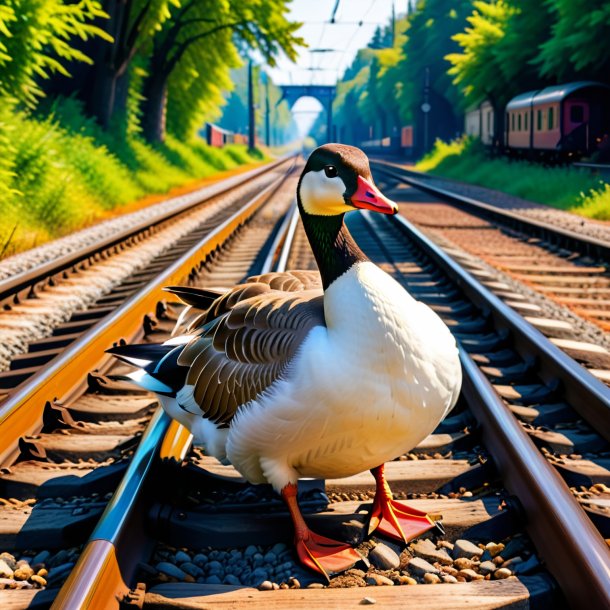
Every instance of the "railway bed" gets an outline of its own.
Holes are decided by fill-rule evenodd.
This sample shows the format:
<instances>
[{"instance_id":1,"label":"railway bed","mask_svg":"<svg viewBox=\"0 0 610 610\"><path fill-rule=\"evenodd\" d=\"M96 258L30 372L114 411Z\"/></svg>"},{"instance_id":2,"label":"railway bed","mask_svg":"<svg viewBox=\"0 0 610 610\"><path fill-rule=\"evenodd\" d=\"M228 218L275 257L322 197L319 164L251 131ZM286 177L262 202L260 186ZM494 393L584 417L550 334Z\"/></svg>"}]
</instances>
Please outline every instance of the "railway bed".
<instances>
[{"instance_id":1,"label":"railway bed","mask_svg":"<svg viewBox=\"0 0 610 610\"><path fill-rule=\"evenodd\" d=\"M0 475L0 551L5 553L0 564L0 589L19 589L1 592L3 608L19 602L13 595L46 584L52 591L37 592L37 605L47 607L77 559L81 549L125 473L143 434L158 408L155 398L124 383L111 381L105 373L119 376L128 370L103 352L121 335L106 339L104 332L116 325L121 315L128 315L122 327L127 336L137 337L171 331L173 323L162 302L156 307L164 281L156 282L157 276L178 280L214 270L216 258L228 241L238 241L242 246L240 265L245 268L233 278L233 283L246 275L250 266L269 249L296 186L292 183L286 195L284 182L292 169L287 164L280 168L279 178L274 176L246 201L235 199L215 214L215 224L196 228L196 240L189 234L190 249L179 243L159 273L159 258L144 290L132 299L118 298L111 313L87 334L58 356L58 363L53 362L16 388L2 407L2 469ZM70 356L88 349L91 357L91 344L96 357L76 364ZM25 556L31 565L20 573L14 561ZM146 317L142 328L142 313L148 307L158 315ZM88 372L96 359L102 363L101 370ZM156 296L151 300L139 303L150 290ZM7 578L13 571L17 578Z\"/></svg>"},{"instance_id":2,"label":"railway bed","mask_svg":"<svg viewBox=\"0 0 610 610\"><path fill-rule=\"evenodd\" d=\"M563 349L604 382L610 382L610 338L607 334L610 324L610 280L606 258L596 259L584 254L591 245L587 236L572 235L567 243L559 245L562 233L552 238L553 227L547 225L547 238L536 237L538 227L524 217L515 229L517 212L509 212L505 218L501 209L492 217L488 215L488 205L481 203L483 208L463 204L460 197L451 198L446 191L440 191L428 184L424 189L420 178L414 179L410 174L398 175L393 167L388 177L393 186L410 184L412 188L399 188L394 192L401 200L401 211L495 293ZM428 196L435 193L439 199Z\"/></svg>"},{"instance_id":3,"label":"railway bed","mask_svg":"<svg viewBox=\"0 0 610 610\"><path fill-rule=\"evenodd\" d=\"M123 478L54 603L54 608L109 607L138 607L143 608L288 607L340 607L369 603L398 608L409 602L432 608L560 607L587 596L590 608L608 605L608 549L597 530L608 522L593 502L588 517L562 479L588 489L607 481L607 441L598 431L610 429L603 407L607 389L534 330L525 330L521 319L405 220L364 213L348 217L353 236L373 260L441 315L460 341L465 383L458 406L429 438L412 451L388 465L389 480L397 495L432 513L442 513L446 531L412 543L407 552L384 540L361 543L360 549L373 566L361 565L327 585L293 564L290 547L291 527L283 505L267 490L246 485L231 467L219 465L191 447L189 433L156 409L132 455L125 456ZM209 286L234 283L246 273L288 265L306 268L312 264L295 214L287 216L264 257L237 237L215 255L214 265L188 277L191 284ZM309 482L300 489L300 501L321 533L359 540L373 488L371 477L361 475L347 480ZM144 329L153 342L165 338L182 307L166 300L153 324ZM56 592L0 591L14 609L31 603L44 608ZM89 382L113 398L129 390L120 378L99 374ZM176 281L168 272L157 283ZM141 399L151 400L150 394L132 393ZM256 231L256 217L247 227ZM115 342L124 329L115 329ZM237 256L242 263L228 265Z\"/></svg>"}]
</instances>

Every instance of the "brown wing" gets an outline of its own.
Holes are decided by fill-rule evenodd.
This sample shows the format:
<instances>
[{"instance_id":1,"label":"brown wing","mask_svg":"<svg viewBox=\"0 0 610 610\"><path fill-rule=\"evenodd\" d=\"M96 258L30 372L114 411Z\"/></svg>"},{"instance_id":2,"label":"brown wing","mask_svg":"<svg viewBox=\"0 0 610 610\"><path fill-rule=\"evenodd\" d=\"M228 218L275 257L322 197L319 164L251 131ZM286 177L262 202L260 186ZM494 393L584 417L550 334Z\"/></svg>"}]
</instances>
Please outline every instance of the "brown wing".
<instances>
[{"instance_id":1,"label":"brown wing","mask_svg":"<svg viewBox=\"0 0 610 610\"><path fill-rule=\"evenodd\" d=\"M226 424L233 418L239 406L253 400L280 377L313 326L324 325L323 294L320 288L305 288L319 283L319 275L314 272L286 272L253 277L215 300L207 311L201 313L191 325L192 339L183 349L178 358L178 364L188 368L186 384L194 387L193 395L204 416L219 424Z\"/></svg>"}]
</instances>

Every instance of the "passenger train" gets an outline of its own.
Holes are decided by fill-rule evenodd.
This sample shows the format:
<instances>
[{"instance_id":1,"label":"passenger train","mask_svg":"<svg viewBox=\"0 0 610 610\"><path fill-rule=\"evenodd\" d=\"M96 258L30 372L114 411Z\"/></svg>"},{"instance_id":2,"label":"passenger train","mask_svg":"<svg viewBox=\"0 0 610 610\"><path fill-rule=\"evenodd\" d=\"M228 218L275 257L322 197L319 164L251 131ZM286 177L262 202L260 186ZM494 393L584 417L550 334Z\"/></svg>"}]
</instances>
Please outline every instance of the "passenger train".
<instances>
[{"instance_id":1,"label":"passenger train","mask_svg":"<svg viewBox=\"0 0 610 610\"><path fill-rule=\"evenodd\" d=\"M503 147L510 155L562 160L596 154L606 157L610 156L610 87L604 84L590 81L579 81L527 92L519 95L510 100L505 109L504 131L500 134L495 133L494 111L488 100L468 111L465 117L465 134L480 138L483 144Z\"/></svg>"}]
</instances>

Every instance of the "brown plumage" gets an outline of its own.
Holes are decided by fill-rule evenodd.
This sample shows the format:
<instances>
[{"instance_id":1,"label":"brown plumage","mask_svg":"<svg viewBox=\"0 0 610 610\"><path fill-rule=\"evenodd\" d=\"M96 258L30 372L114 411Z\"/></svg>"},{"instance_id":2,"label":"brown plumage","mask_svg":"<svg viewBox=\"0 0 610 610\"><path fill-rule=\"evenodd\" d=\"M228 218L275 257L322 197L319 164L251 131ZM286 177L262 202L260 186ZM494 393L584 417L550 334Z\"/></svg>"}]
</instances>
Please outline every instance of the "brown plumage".
<instances>
[{"instance_id":1,"label":"brown plumage","mask_svg":"<svg viewBox=\"0 0 610 610\"><path fill-rule=\"evenodd\" d=\"M319 273L312 271L295 271L254 276L220 296L204 311L197 311L196 300L191 294L183 295L186 302L194 308L191 314L195 316L186 331L194 336L178 355L177 364L187 370L185 384L193 387L194 399L203 416L217 424L229 424L239 406L245 404L263 392L282 374L311 328L317 325L324 325L323 296Z\"/></svg>"}]
</instances>

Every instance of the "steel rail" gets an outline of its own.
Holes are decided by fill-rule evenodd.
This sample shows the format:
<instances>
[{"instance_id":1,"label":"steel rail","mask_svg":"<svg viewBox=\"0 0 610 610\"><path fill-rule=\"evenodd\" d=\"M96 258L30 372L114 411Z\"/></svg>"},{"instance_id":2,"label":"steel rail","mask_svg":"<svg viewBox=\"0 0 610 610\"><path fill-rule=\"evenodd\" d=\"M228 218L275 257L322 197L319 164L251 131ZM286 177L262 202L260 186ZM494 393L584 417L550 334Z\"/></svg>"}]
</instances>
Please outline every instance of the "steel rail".
<instances>
[{"instance_id":1,"label":"steel rail","mask_svg":"<svg viewBox=\"0 0 610 610\"><path fill-rule=\"evenodd\" d=\"M137 566L137 552L147 542L141 525L134 526L144 511L139 509L142 504L146 481L156 457L162 460L171 460L181 463L191 446L192 436L186 428L171 418L159 407L149 423L124 476L68 578L60 590L51 608L57 610L119 609L121 599L130 593L129 583ZM282 253L289 247L294 231L290 232L292 214L289 209L283 220L260 271L265 273L275 269L276 250L282 245ZM191 260L188 252L175 266L180 265L183 269L190 268ZM199 252L203 249L200 243L192 249ZM133 529L140 540L133 541ZM257 203L252 215L261 205Z\"/></svg>"},{"instance_id":2,"label":"steel rail","mask_svg":"<svg viewBox=\"0 0 610 610\"><path fill-rule=\"evenodd\" d=\"M610 264L610 244L606 241L545 223L532 218L527 218L517 213L502 209L470 197L452 192L441 187L431 185L420 178L420 174L385 161L371 160L371 165L375 166L379 171L421 190L429 193L473 211L480 216L485 216L513 226L553 243L569 247L581 253L585 253Z\"/></svg>"},{"instance_id":3,"label":"steel rail","mask_svg":"<svg viewBox=\"0 0 610 610\"><path fill-rule=\"evenodd\" d=\"M601 435L610 441L610 388L603 383L549 340L521 316L485 287L403 216L397 215L391 219L441 267L464 293L484 314L492 317L495 327L500 330L507 330L512 336L516 350L525 360L536 359L538 372L546 383L561 383L564 397L585 420Z\"/></svg>"},{"instance_id":4,"label":"steel rail","mask_svg":"<svg viewBox=\"0 0 610 610\"><path fill-rule=\"evenodd\" d=\"M74 388L82 384L84 371L100 368L109 357L105 352L120 337L130 340L140 331L142 318L148 313L155 310L157 302L167 297L167 293L162 291L164 286L178 283L208 255L223 243L238 227L246 222L262 205L284 180L285 176L281 176L261 191L245 205L212 231L203 242L192 248L145 287L111 314L101 320L57 357L39 371L36 376L20 385L0 407L0 463L4 463L16 452L19 438L34 432L41 427L45 403L55 398L61 400L70 394Z\"/></svg>"},{"instance_id":5,"label":"steel rail","mask_svg":"<svg viewBox=\"0 0 610 610\"><path fill-rule=\"evenodd\" d=\"M469 355L462 348L460 355L464 375L462 391L470 408L481 427L482 437L507 489L518 498L526 516L526 528L546 565L558 583L573 608L581 608L585 593L587 606L591 608L610 608L610 548L581 508L560 476L542 455Z\"/></svg>"},{"instance_id":6,"label":"steel rail","mask_svg":"<svg viewBox=\"0 0 610 610\"><path fill-rule=\"evenodd\" d=\"M485 445L490 452L507 489L518 497L527 517L526 527L543 558L569 600L576 608L582 600L583 580L586 584L588 603L594 602L593 607L610 607L610 550L604 540L579 505L558 473L546 460L474 362L464 350L460 348L460 357L464 374L463 393L481 427ZM574 373L567 385L576 392L576 386L581 384L579 400L586 404L590 400L604 410L597 421L607 422L610 415L608 397L610 390L589 374L581 375L582 367L568 357L494 295L481 285L435 244L429 240L401 215L390 218L399 225L405 234L421 248L477 306L488 312L504 327L508 326L519 343L531 350L536 348L540 364L561 375ZM560 361L554 369L543 361L556 358ZM591 380L597 382L604 390L598 387L587 387ZM370 224L370 212L364 212L364 216Z\"/></svg>"},{"instance_id":7,"label":"steel rail","mask_svg":"<svg viewBox=\"0 0 610 610\"><path fill-rule=\"evenodd\" d=\"M72 268L93 256L118 245L145 232L155 226L168 221L213 198L224 194L244 183L276 168L291 159L292 155L288 155L273 162L233 176L183 195L166 199L164 203L174 200L184 199L183 203L172 210L158 215L152 220L145 220L131 227L96 242L84 248L43 264L31 270L25 271L0 281L0 304L22 293L30 291L35 286Z\"/></svg>"}]
</instances>

